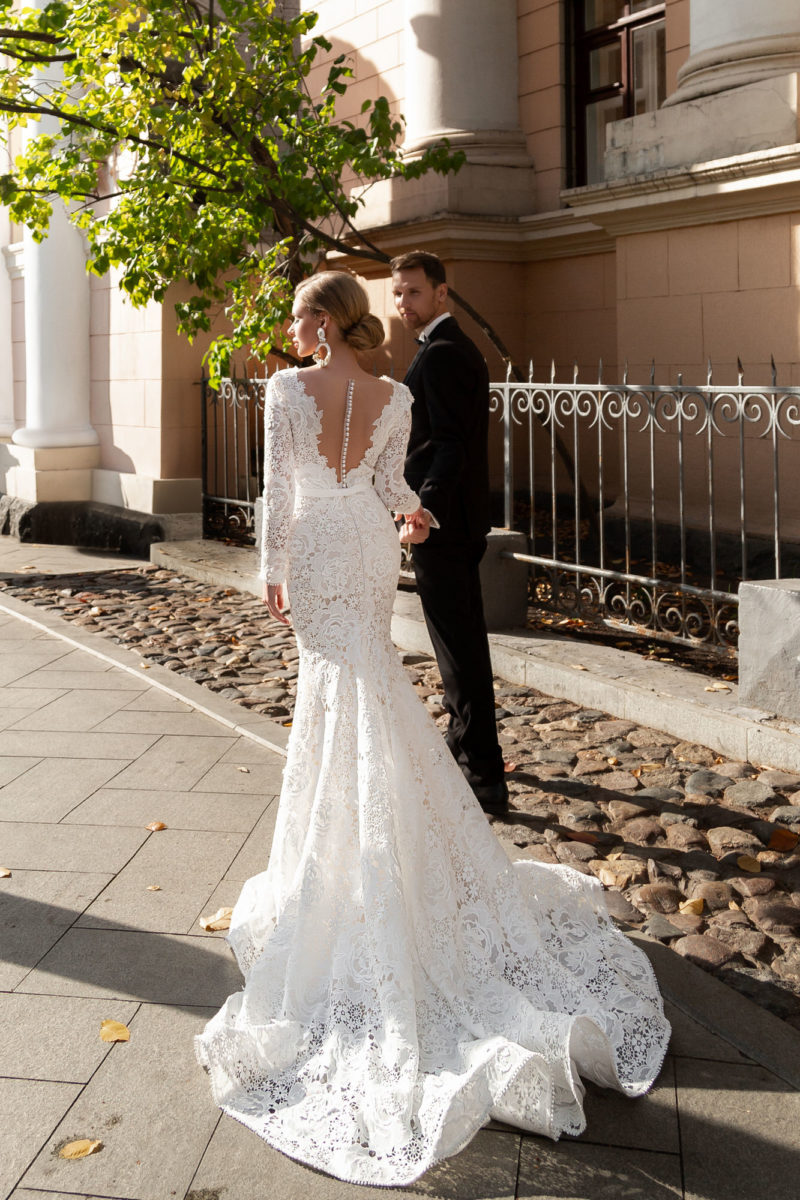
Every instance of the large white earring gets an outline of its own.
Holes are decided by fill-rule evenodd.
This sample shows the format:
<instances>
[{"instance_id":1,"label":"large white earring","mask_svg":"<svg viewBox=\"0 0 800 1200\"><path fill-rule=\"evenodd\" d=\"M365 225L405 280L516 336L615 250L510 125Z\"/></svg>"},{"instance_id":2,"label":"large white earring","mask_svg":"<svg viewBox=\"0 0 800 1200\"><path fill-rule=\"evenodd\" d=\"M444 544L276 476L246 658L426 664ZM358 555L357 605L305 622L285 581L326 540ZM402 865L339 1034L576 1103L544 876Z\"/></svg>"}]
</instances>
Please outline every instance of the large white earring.
<instances>
[{"instance_id":1,"label":"large white earring","mask_svg":"<svg viewBox=\"0 0 800 1200\"><path fill-rule=\"evenodd\" d=\"M313 353L313 357L319 366L324 367L329 364L331 356L331 348L327 341L324 327L322 325L317 329L318 345Z\"/></svg>"}]
</instances>

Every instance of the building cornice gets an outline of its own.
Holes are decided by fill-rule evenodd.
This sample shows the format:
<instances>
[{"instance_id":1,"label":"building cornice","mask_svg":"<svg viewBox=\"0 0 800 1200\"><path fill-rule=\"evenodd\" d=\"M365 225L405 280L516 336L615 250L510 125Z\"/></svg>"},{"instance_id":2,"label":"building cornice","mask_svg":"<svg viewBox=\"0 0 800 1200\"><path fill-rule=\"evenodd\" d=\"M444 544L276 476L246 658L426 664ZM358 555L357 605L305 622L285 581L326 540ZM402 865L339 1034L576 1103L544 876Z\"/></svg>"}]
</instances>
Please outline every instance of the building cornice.
<instances>
[{"instance_id":1,"label":"building cornice","mask_svg":"<svg viewBox=\"0 0 800 1200\"><path fill-rule=\"evenodd\" d=\"M442 212L423 218L364 231L366 236L387 253L395 254L422 246L445 258L460 260L523 263L613 251L614 239L597 225L568 209L548 213L509 218L478 217ZM329 261L341 260L366 275L385 272L384 265L359 258L334 253L328 255Z\"/></svg>"},{"instance_id":2,"label":"building cornice","mask_svg":"<svg viewBox=\"0 0 800 1200\"><path fill-rule=\"evenodd\" d=\"M612 236L683 226L749 218L797 210L800 205L800 143L788 146L673 168L595 185L562 191L561 198L578 216L595 224Z\"/></svg>"}]
</instances>

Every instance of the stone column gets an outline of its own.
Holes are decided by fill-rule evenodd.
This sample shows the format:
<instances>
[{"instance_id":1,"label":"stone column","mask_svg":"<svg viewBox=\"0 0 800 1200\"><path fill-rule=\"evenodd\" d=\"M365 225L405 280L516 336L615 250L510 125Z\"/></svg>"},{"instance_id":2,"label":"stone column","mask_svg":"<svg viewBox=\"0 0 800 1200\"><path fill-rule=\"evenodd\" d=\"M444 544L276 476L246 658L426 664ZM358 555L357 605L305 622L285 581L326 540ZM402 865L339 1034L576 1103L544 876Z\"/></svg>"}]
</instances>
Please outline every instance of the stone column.
<instances>
[{"instance_id":1,"label":"stone column","mask_svg":"<svg viewBox=\"0 0 800 1200\"><path fill-rule=\"evenodd\" d=\"M98 436L90 422L90 292L83 235L70 223L64 205L55 200L47 237L39 244L25 228L23 240L26 389L26 424L12 434L16 464L7 472L7 491L25 506L50 501L83 501L92 498L92 470L99 462ZM30 125L30 135L58 132L58 122L52 117ZM41 87L46 90L55 68L42 71ZM44 7L46 0L35 0L36 7Z\"/></svg>"},{"instance_id":2,"label":"stone column","mask_svg":"<svg viewBox=\"0 0 800 1200\"><path fill-rule=\"evenodd\" d=\"M63 206L55 202L48 236L43 243L36 243L28 230L24 232L25 343L26 363L26 425L13 434L15 444L37 448L96 445L98 437L89 420L90 388L89 343L90 287L86 271L86 258L80 232L70 225Z\"/></svg>"},{"instance_id":3,"label":"stone column","mask_svg":"<svg viewBox=\"0 0 800 1200\"><path fill-rule=\"evenodd\" d=\"M406 78L404 111L407 122L405 149L411 155L446 136L454 147L464 150L470 163L530 166L520 125L518 94L517 0L425 0L405 0L405 60Z\"/></svg>"},{"instance_id":4,"label":"stone column","mask_svg":"<svg viewBox=\"0 0 800 1200\"><path fill-rule=\"evenodd\" d=\"M14 387L12 347L12 309L11 280L4 254L0 258L0 439L6 439L12 436L14 428ZM0 243L3 247L7 246L9 239L9 223L6 210L1 210L0 215Z\"/></svg>"},{"instance_id":5,"label":"stone column","mask_svg":"<svg viewBox=\"0 0 800 1200\"><path fill-rule=\"evenodd\" d=\"M678 73L678 89L665 103L671 105L775 76L800 71L800 4L795 0L725 0L724 5L717 0L690 0L690 57Z\"/></svg>"}]
</instances>

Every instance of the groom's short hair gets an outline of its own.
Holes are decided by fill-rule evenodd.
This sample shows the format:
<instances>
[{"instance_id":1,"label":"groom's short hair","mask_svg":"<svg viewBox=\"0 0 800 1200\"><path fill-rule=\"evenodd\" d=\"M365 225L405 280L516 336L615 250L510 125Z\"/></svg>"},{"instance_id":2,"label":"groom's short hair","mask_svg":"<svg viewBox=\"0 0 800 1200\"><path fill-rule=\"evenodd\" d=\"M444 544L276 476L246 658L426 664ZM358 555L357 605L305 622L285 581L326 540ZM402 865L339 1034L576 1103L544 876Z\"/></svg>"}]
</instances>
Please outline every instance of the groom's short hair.
<instances>
[{"instance_id":1,"label":"groom's short hair","mask_svg":"<svg viewBox=\"0 0 800 1200\"><path fill-rule=\"evenodd\" d=\"M393 273L402 270L418 268L422 268L427 278L435 287L446 283L446 274L444 265L438 256L430 252L419 250L413 250L392 258L390 265Z\"/></svg>"}]
</instances>

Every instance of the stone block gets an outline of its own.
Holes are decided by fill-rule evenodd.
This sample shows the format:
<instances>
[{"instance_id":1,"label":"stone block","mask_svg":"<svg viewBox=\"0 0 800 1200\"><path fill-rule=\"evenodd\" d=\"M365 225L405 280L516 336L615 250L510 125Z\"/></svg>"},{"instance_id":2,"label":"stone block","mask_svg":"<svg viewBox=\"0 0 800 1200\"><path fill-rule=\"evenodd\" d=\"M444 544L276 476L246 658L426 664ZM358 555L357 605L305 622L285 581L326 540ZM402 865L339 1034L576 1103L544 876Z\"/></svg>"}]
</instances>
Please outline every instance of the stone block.
<instances>
[{"instance_id":1,"label":"stone block","mask_svg":"<svg viewBox=\"0 0 800 1200\"><path fill-rule=\"evenodd\" d=\"M508 553L527 553L527 540L524 534L503 529L491 529L487 539L487 549L480 566L481 584L487 629L492 630L518 628L525 628L527 617L527 588L528 574L527 565L503 556Z\"/></svg>"},{"instance_id":2,"label":"stone block","mask_svg":"<svg viewBox=\"0 0 800 1200\"><path fill-rule=\"evenodd\" d=\"M795 144L797 139L798 97L797 76L792 73L722 92L711 96L694 98L691 103L679 103L680 92L674 98L672 104L651 112L612 123L609 127L605 164L605 178L609 181L745 154L764 149Z\"/></svg>"},{"instance_id":3,"label":"stone block","mask_svg":"<svg viewBox=\"0 0 800 1200\"><path fill-rule=\"evenodd\" d=\"M739 590L739 621L740 627L739 660L740 674L739 695L741 702L790 719L800 719L800 579L781 579L742 583Z\"/></svg>"}]
</instances>

